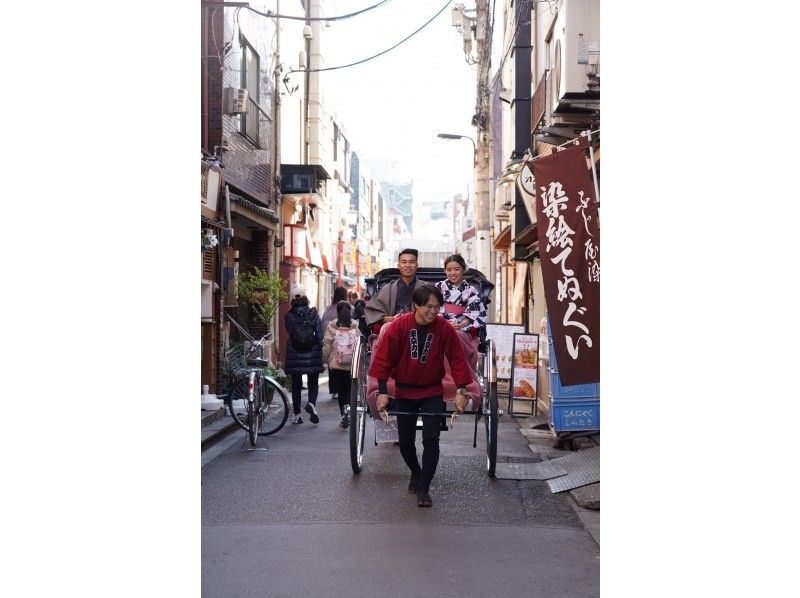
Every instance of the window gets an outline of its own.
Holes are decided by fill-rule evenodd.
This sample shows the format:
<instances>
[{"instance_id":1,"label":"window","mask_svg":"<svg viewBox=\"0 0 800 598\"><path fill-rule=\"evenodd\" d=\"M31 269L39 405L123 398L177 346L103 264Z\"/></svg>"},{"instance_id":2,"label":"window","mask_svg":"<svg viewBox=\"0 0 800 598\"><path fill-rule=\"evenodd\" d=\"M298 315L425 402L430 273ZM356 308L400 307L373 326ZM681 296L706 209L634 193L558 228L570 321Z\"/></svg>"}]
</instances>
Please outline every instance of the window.
<instances>
[{"instance_id":1,"label":"window","mask_svg":"<svg viewBox=\"0 0 800 598\"><path fill-rule=\"evenodd\" d=\"M259 57L255 50L244 37L240 36L242 49L241 87L247 89L249 97L246 114L240 115L240 132L251 141L258 146L259 140Z\"/></svg>"}]
</instances>

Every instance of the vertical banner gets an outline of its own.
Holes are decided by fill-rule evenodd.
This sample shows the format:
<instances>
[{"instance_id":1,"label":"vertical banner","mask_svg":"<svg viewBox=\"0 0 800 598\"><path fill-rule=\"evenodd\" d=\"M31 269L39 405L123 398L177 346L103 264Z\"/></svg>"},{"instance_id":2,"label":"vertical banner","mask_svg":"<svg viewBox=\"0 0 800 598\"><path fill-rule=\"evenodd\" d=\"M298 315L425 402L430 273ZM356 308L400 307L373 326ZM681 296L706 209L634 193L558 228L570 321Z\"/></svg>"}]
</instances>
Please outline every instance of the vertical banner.
<instances>
[{"instance_id":1,"label":"vertical banner","mask_svg":"<svg viewBox=\"0 0 800 598\"><path fill-rule=\"evenodd\" d=\"M533 172L536 190L536 219L545 296L552 333L552 342L559 366L561 384L565 386L600 382L600 291L600 237L598 213L593 184L586 162L585 153L589 143L583 138L580 144L528 163Z\"/></svg>"}]
</instances>

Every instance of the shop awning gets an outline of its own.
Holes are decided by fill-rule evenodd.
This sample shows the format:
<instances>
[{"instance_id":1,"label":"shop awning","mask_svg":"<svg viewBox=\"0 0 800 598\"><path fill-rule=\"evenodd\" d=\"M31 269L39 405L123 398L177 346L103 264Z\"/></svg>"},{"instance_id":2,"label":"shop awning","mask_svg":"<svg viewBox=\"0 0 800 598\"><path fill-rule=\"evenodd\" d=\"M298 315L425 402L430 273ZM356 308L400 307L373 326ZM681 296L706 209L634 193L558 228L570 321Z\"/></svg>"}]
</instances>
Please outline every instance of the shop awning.
<instances>
[{"instance_id":1,"label":"shop awning","mask_svg":"<svg viewBox=\"0 0 800 598\"><path fill-rule=\"evenodd\" d=\"M510 248L511 238L511 226L507 225L502 231L496 238L494 242L494 248L500 250L506 250Z\"/></svg>"}]
</instances>

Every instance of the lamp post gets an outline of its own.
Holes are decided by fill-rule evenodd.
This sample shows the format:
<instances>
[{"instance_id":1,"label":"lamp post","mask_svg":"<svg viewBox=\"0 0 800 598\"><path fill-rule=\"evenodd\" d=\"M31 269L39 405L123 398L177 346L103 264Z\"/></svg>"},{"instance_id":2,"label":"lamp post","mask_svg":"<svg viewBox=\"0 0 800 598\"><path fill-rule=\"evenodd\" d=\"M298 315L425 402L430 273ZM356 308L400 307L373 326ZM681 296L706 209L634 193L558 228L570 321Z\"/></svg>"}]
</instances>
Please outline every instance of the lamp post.
<instances>
[{"instance_id":1,"label":"lamp post","mask_svg":"<svg viewBox=\"0 0 800 598\"><path fill-rule=\"evenodd\" d=\"M475 142L473 138L469 136L453 134L445 133L438 133L437 137L444 139L466 139L470 140L473 146L473 166L477 165L477 150Z\"/></svg>"}]
</instances>

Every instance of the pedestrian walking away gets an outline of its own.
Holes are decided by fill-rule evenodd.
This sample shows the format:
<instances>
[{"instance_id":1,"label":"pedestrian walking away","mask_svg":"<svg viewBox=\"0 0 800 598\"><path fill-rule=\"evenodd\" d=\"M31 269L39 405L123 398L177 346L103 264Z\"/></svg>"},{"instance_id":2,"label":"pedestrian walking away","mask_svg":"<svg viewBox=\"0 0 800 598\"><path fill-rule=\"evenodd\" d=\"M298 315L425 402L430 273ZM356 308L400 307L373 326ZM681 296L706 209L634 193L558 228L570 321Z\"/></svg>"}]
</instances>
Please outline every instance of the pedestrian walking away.
<instances>
[{"instance_id":1,"label":"pedestrian walking away","mask_svg":"<svg viewBox=\"0 0 800 598\"><path fill-rule=\"evenodd\" d=\"M337 307L337 319L329 323L324 334L322 352L323 361L327 363L329 374L334 381L338 390L338 401L340 412L340 427L347 429L349 425L349 418L344 407L349 403L351 386L351 366L357 337L356 324L351 315L352 307L347 301L341 301Z\"/></svg>"},{"instance_id":2,"label":"pedestrian walking away","mask_svg":"<svg viewBox=\"0 0 800 598\"><path fill-rule=\"evenodd\" d=\"M305 288L301 285L295 285L290 292L291 309L285 314L285 323L287 334L286 356L284 366L285 373L291 376L293 412L292 423L297 424L303 423L301 412L302 377L306 374L308 382L308 401L305 408L311 422L317 424L319 420L316 404L318 393L319 374L324 370L322 359L322 334L321 321L315 308L310 307Z\"/></svg>"},{"instance_id":3,"label":"pedestrian walking away","mask_svg":"<svg viewBox=\"0 0 800 598\"><path fill-rule=\"evenodd\" d=\"M348 300L348 292L346 288L338 285L334 290L332 302L324 311L321 319L322 323L322 327L323 335L327 328L328 324L337 318L337 306L339 302ZM338 390L336 386L336 378L329 373L329 392L332 400L336 400L338 394Z\"/></svg>"},{"instance_id":4,"label":"pedestrian walking away","mask_svg":"<svg viewBox=\"0 0 800 598\"><path fill-rule=\"evenodd\" d=\"M439 437L443 416L423 416L422 442L423 446L422 464L417 460L416 443L416 422L418 413L444 413L443 380L445 376L445 357L449 363L453 379L457 387L455 405L456 412L462 413L467 401L466 388L473 378L456 331L439 313L444 299L435 284L419 283L412 293L413 312L397 316L386 331L382 340L376 345L368 374L378 380L377 409L385 410L391 401L387 393L389 377L394 380L397 395L392 403L392 410L404 413L397 416L399 446L401 454L411 473L408 488L409 493L416 493L418 507L431 507L430 487L439 461Z\"/></svg>"}]
</instances>

